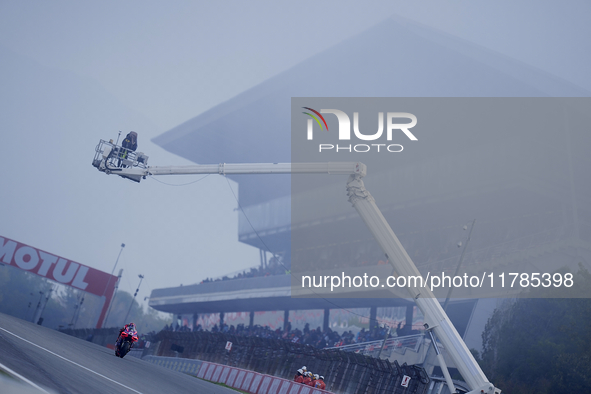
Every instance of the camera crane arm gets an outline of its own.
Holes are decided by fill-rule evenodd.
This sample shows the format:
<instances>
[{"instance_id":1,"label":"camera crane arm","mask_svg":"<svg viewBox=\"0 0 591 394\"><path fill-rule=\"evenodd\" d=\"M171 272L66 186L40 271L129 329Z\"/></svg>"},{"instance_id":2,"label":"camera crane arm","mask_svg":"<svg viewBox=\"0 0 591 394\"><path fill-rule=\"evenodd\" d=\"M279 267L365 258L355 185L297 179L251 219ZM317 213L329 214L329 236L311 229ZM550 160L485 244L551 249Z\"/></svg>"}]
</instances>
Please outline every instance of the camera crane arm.
<instances>
[{"instance_id":1,"label":"camera crane arm","mask_svg":"<svg viewBox=\"0 0 591 394\"><path fill-rule=\"evenodd\" d=\"M147 156L140 153L129 155L126 162L121 162L118 156L121 148L109 142L101 140L95 151L95 157L92 164L100 171L109 174L115 174L139 182L149 175L226 174L287 174L308 173L348 175L347 192L350 201L376 239L399 276L422 276L377 206L374 199L364 185L362 178L367 174L366 166L359 162L310 163L259 163L227 164L151 167L147 166ZM471 390L468 394L500 394L500 390L490 383L433 293L428 287L416 288L407 286L407 290L424 316L426 329L438 337ZM455 388L447 370L443 357L439 357L450 392L455 392Z\"/></svg>"}]
</instances>

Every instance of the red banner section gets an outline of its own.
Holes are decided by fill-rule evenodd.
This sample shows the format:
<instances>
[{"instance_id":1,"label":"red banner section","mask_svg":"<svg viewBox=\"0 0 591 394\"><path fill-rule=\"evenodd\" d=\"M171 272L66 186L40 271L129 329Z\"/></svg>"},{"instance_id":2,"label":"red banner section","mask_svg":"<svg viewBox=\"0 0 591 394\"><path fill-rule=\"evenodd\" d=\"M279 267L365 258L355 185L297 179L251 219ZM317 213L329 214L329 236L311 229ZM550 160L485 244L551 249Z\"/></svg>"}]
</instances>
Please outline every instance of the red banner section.
<instances>
[{"instance_id":1,"label":"red banner section","mask_svg":"<svg viewBox=\"0 0 591 394\"><path fill-rule=\"evenodd\" d=\"M25 244L6 238L0 237L0 261L4 263L52 280L61 284L73 287L95 295L107 297L96 328L100 328L105 313L111 300L117 280L115 276L58 256L49 253Z\"/></svg>"}]
</instances>

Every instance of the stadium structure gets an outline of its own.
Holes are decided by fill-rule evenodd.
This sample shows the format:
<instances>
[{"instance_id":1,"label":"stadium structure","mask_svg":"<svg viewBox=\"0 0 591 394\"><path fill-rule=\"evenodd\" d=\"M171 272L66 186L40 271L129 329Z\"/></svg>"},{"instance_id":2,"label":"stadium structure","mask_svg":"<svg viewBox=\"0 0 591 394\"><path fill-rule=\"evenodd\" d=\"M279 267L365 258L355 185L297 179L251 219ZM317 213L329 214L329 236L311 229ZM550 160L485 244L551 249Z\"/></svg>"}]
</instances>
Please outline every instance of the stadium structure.
<instances>
[{"instance_id":1,"label":"stadium structure","mask_svg":"<svg viewBox=\"0 0 591 394\"><path fill-rule=\"evenodd\" d=\"M532 129L513 139L510 148L491 145L495 142L487 137L463 135L463 143L451 149L425 151L420 154L401 156L399 169L375 176L382 181L404 185L400 193L377 203L418 268L454 272L467 232L461 228L478 219L464 258L464 267L483 262L501 267L515 265L547 267L559 265L591 267L591 214L587 202L591 200L591 190L585 178L590 161L584 149L591 137L574 126L553 138L538 138ZM589 93L542 71L466 41L398 18L391 18L368 30L320 53L153 139L162 148L196 163L290 162L291 97L479 97L502 98L587 97ZM345 243L339 241L341 234L360 223L354 212L341 212L315 221L322 209L306 218L291 218L291 177L286 175L238 175L230 177L239 184L239 201L244 213L239 216L238 239L261 250L261 266L291 265L308 258L311 250L322 259L317 264L347 259L364 271L388 269L379 263L384 257L369 233ZM252 325L254 312L283 310L287 319L294 310L324 310L324 326L329 327L331 310L342 308L370 308L370 322L384 314L384 308L405 308L405 323L412 325L414 320L412 302L404 298L385 299L347 298L336 300L292 299L289 275L248 278L153 290L149 305L160 311L174 313L193 326L201 314L249 312ZM447 311L469 348L480 349L482 332L487 319L500 301L496 298L453 299ZM316 244L312 239L306 249L292 250L291 238L310 226L320 226L333 237ZM520 152L534 152L524 161ZM321 191L323 184L313 186Z\"/></svg>"}]
</instances>

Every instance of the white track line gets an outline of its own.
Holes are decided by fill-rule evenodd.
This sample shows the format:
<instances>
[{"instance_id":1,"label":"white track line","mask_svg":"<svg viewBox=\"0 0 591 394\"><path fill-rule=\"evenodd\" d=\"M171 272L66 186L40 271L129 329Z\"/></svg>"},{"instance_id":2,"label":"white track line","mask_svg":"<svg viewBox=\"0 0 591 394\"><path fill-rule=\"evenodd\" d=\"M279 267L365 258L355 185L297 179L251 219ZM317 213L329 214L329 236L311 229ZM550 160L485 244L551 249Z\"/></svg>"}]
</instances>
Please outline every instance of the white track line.
<instances>
[{"instance_id":1,"label":"white track line","mask_svg":"<svg viewBox=\"0 0 591 394\"><path fill-rule=\"evenodd\" d=\"M0 330L1 330L17 338L49 353L53 355L79 367L101 377L116 384L132 391L139 394L143 394L142 393L134 389L124 385L108 377L94 371L84 366L70 360L49 350L44 348L13 333L1 327L0 326Z\"/></svg>"},{"instance_id":2,"label":"white track line","mask_svg":"<svg viewBox=\"0 0 591 394\"><path fill-rule=\"evenodd\" d=\"M12 370L4 365L0 363L0 369L2 369L6 371L11 375L13 375L27 383L45 393L50 394L50 393L45 390L34 383L23 376Z\"/></svg>"}]
</instances>

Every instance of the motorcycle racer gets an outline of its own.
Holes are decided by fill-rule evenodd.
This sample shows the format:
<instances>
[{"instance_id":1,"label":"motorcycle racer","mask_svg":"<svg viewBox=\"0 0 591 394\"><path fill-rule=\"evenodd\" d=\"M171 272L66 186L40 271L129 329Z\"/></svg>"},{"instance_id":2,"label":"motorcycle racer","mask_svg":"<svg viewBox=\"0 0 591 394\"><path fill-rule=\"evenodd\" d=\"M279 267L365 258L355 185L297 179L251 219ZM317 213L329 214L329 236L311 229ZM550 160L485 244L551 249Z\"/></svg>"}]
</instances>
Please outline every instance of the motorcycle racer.
<instances>
[{"instance_id":1,"label":"motorcycle racer","mask_svg":"<svg viewBox=\"0 0 591 394\"><path fill-rule=\"evenodd\" d=\"M130 348L134 346L133 345L138 339L138 333L135 325L132 321L131 323L127 324L122 328L121 327L120 332L118 338L116 342L116 355L121 357L119 353L119 350L123 340L124 336L126 337L130 336L132 339L130 346ZM125 335L122 334L125 333Z\"/></svg>"}]
</instances>

